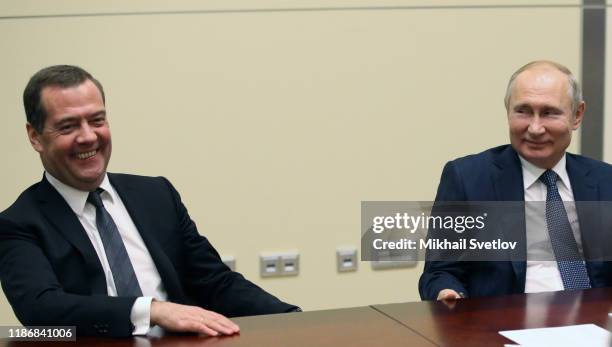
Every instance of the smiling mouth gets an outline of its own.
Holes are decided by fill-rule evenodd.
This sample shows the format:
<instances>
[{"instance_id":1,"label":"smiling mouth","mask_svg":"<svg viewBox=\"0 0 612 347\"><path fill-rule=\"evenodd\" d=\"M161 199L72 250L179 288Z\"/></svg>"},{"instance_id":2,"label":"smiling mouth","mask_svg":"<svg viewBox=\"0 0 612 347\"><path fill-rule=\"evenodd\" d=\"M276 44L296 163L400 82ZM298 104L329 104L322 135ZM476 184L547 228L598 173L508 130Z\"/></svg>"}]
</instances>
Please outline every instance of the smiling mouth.
<instances>
[{"instance_id":1,"label":"smiling mouth","mask_svg":"<svg viewBox=\"0 0 612 347\"><path fill-rule=\"evenodd\" d=\"M93 157L97 152L97 150L93 150L93 151L78 153L76 155L78 159L84 160Z\"/></svg>"},{"instance_id":2,"label":"smiling mouth","mask_svg":"<svg viewBox=\"0 0 612 347\"><path fill-rule=\"evenodd\" d=\"M545 145L549 142L546 141L537 142L539 141L537 141L525 140L526 143L530 145L539 146Z\"/></svg>"}]
</instances>

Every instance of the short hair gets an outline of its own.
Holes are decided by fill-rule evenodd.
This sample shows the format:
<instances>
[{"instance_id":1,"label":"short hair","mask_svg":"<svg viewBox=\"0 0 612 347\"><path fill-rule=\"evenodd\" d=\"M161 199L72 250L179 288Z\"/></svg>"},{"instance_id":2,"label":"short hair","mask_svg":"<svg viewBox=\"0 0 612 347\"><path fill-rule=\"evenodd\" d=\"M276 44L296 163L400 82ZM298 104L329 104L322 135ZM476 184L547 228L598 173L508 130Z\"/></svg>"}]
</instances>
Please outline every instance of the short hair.
<instances>
[{"instance_id":1,"label":"short hair","mask_svg":"<svg viewBox=\"0 0 612 347\"><path fill-rule=\"evenodd\" d=\"M65 65L54 65L42 69L32 76L29 81L24 90L23 97L23 101L27 120L38 133L42 133L47 116L47 112L43 104L41 95L44 88L51 86L57 86L63 88L67 88L77 86L88 80L92 81L100 91L104 104L105 102L105 96L103 88L99 81L95 79L92 75L83 69L77 66Z\"/></svg>"},{"instance_id":2,"label":"short hair","mask_svg":"<svg viewBox=\"0 0 612 347\"><path fill-rule=\"evenodd\" d=\"M533 67L540 65L546 65L555 68L566 75L568 79L568 94L572 103L572 113L575 114L578 108L579 104L583 101L582 90L577 79L567 67L554 61L542 60L536 60L538 61L533 61L521 67L511 76L507 86L504 102L507 112L509 109L509 102L512 95L512 91L516 77L523 72Z\"/></svg>"}]
</instances>

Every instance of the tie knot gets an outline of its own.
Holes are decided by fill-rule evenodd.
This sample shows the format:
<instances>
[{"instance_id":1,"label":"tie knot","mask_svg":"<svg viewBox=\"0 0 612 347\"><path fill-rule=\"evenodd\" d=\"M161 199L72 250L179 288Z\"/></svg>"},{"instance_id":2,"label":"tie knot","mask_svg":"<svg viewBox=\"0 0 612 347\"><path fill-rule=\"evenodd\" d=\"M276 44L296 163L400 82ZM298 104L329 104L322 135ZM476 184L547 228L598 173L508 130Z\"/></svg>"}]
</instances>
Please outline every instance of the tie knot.
<instances>
[{"instance_id":1,"label":"tie knot","mask_svg":"<svg viewBox=\"0 0 612 347\"><path fill-rule=\"evenodd\" d=\"M550 170L546 170L540 177L540 181L544 183L547 187L548 188L552 187L556 187L556 182L558 178L558 176L554 171Z\"/></svg>"},{"instance_id":2,"label":"tie knot","mask_svg":"<svg viewBox=\"0 0 612 347\"><path fill-rule=\"evenodd\" d=\"M94 191L90 192L88 196L87 201L93 205L97 208L103 208L103 205L100 194L105 191L101 188L98 188Z\"/></svg>"}]
</instances>

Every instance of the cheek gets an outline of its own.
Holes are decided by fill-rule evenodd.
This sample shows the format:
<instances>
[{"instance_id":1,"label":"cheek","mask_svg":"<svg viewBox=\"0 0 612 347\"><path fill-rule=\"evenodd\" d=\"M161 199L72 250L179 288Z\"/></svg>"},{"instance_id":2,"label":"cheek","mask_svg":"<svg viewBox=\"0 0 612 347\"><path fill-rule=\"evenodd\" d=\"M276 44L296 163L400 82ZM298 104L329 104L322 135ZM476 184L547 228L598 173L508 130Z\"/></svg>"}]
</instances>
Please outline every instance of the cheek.
<instances>
[{"instance_id":1,"label":"cheek","mask_svg":"<svg viewBox=\"0 0 612 347\"><path fill-rule=\"evenodd\" d=\"M527 127L527 125L522 122L516 121L513 121L509 122L509 131L511 136L520 136L526 131Z\"/></svg>"},{"instance_id":2,"label":"cheek","mask_svg":"<svg viewBox=\"0 0 612 347\"><path fill-rule=\"evenodd\" d=\"M64 157L69 155L71 152L71 146L72 142L67 139L61 138L63 139L57 139L46 146L47 151L46 151L48 155L52 156L56 160L60 160Z\"/></svg>"},{"instance_id":3,"label":"cheek","mask_svg":"<svg viewBox=\"0 0 612 347\"><path fill-rule=\"evenodd\" d=\"M107 128L103 128L105 129L101 129L98 131L98 135L99 141L110 144L111 143L111 139L110 130Z\"/></svg>"},{"instance_id":4,"label":"cheek","mask_svg":"<svg viewBox=\"0 0 612 347\"><path fill-rule=\"evenodd\" d=\"M573 125L570 123L561 122L554 124L550 124L548 127L548 132L552 134L554 137L559 138L564 138L571 137L571 136L573 129Z\"/></svg>"}]
</instances>

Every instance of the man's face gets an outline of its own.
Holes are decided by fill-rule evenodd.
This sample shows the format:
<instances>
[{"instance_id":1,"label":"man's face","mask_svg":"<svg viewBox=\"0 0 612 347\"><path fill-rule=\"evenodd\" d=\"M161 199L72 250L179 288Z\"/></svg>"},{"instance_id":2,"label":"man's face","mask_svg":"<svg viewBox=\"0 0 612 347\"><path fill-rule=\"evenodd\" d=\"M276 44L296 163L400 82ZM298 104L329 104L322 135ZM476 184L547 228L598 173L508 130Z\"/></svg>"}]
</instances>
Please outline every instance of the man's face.
<instances>
[{"instance_id":1,"label":"man's face","mask_svg":"<svg viewBox=\"0 0 612 347\"><path fill-rule=\"evenodd\" d=\"M578 129L584 113L584 101L579 104L576 113L572 112L571 98L568 93L569 84L567 76L553 67L545 66L535 66L519 74L515 80L508 108L508 118L510 138L513 148L524 158L538 167L548 169L553 167L562 157L571 141L572 131Z\"/></svg>"},{"instance_id":2,"label":"man's face","mask_svg":"<svg viewBox=\"0 0 612 347\"><path fill-rule=\"evenodd\" d=\"M56 86L45 87L40 94L47 116L42 133L38 133L31 125L27 124L28 136L33 147L40 155L44 167L52 175L64 183L75 188L86 191L91 191L97 188L103 180L111 154L111 135L101 94L97 87L89 79L77 86L64 88Z\"/></svg>"}]
</instances>

